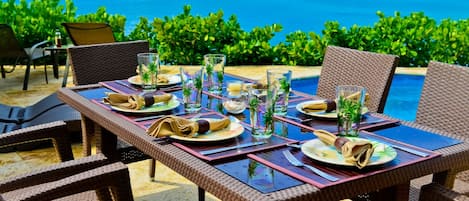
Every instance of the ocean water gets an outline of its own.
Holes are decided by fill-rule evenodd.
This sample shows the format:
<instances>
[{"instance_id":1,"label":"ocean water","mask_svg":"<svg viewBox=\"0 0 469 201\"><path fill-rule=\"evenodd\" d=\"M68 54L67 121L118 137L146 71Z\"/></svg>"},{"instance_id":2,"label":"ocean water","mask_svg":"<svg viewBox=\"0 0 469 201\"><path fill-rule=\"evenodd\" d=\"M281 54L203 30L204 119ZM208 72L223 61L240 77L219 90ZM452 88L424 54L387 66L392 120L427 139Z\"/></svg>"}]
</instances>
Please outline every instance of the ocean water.
<instances>
[{"instance_id":1,"label":"ocean water","mask_svg":"<svg viewBox=\"0 0 469 201\"><path fill-rule=\"evenodd\" d=\"M126 26L126 33L130 33L138 22L141 15L151 20L155 17L159 18L175 16L182 13L184 5L191 5L193 15L207 16L211 12L216 12L221 9L225 15L225 19L232 15L236 15L241 26L246 32L257 26L261 27L275 23L283 25L283 31L277 34L271 42L275 44L285 40L285 36L289 33L299 30L306 32L312 31L320 34L326 21L338 21L342 26L349 27L355 24L363 26L371 26L378 21L377 10L382 11L387 16L393 16L395 11L399 11L402 17L412 12L423 12L438 22L443 19L450 18L456 20L469 18L469 0L326 0L246 0L188 0L184 1L178 0L102 0L96 1L82 0L74 2L78 9L77 14L95 13L99 6L105 6L108 13L125 15L127 19Z\"/></svg>"}]
</instances>

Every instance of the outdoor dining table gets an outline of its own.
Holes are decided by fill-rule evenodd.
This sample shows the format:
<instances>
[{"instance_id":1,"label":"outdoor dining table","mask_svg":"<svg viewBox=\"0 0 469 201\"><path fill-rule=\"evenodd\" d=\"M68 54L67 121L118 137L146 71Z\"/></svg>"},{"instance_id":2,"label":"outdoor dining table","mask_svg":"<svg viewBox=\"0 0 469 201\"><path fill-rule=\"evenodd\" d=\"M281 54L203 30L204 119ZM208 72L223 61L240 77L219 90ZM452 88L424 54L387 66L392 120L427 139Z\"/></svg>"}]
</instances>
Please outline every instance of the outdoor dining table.
<instances>
[{"instance_id":1,"label":"outdoor dining table","mask_svg":"<svg viewBox=\"0 0 469 201\"><path fill-rule=\"evenodd\" d=\"M260 145L211 154L200 154L204 151L255 141L250 135L249 118L249 109L235 116L245 128L242 134L232 139L208 143L198 143L182 141L170 137L156 138L148 135L146 130L157 118L165 115L174 114L191 119L195 114L185 114L182 104L171 110L153 114L122 113L101 102L108 92L115 92L125 94L141 93L140 89L124 80L102 82L98 84L61 88L58 93L59 98L80 112L83 118L83 132L92 132L99 128L102 132L95 132L98 139L97 149L111 159L118 160L116 150L117 136L165 165L194 183L199 187L199 199L203 200L204 190L223 200L338 200L376 191L391 192L384 200L408 200L410 180L429 174L434 174L433 181L445 184L449 183L447 176L448 170L469 165L469 143L464 139L409 122L400 121L382 114L369 113L363 118L360 137L392 145L398 156L389 162L360 169L353 167L334 165L313 160L303 154L301 150L287 145L293 144L301 144L317 138L311 133L317 129L327 130L334 133L336 130L335 121L316 119L298 112L295 105L304 101L318 99L318 97L293 90L289 102L287 117L275 116L275 135ZM224 96L203 92L203 108L197 116L201 118L220 118L230 115L221 107ZM290 165L280 152L288 149L301 161L337 177L338 181L329 181L311 172L307 169ZM267 174L268 179L263 183L257 184L250 181L254 169L261 167L264 172L261 176ZM160 89L157 93L172 93L181 101L181 89L177 85ZM249 83L253 80L225 74L225 79L241 79ZM409 149L426 154L421 156L413 152L408 152ZM300 121L296 118L309 120Z\"/></svg>"}]
</instances>

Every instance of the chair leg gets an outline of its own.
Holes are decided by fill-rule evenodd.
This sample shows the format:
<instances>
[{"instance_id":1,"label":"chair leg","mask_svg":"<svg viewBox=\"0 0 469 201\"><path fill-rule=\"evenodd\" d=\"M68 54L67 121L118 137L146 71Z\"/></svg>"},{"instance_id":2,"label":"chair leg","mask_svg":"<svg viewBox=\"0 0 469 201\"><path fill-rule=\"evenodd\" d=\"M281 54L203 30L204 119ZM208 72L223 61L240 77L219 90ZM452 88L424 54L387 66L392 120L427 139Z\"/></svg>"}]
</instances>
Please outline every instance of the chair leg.
<instances>
[{"instance_id":1,"label":"chair leg","mask_svg":"<svg viewBox=\"0 0 469 201\"><path fill-rule=\"evenodd\" d=\"M48 80L47 67L45 63L44 65L44 72L45 76L46 84L48 84Z\"/></svg>"},{"instance_id":2,"label":"chair leg","mask_svg":"<svg viewBox=\"0 0 469 201\"><path fill-rule=\"evenodd\" d=\"M198 200L201 201L205 201L205 190L199 187L198 188Z\"/></svg>"},{"instance_id":3,"label":"chair leg","mask_svg":"<svg viewBox=\"0 0 469 201\"><path fill-rule=\"evenodd\" d=\"M69 72L70 65L69 64L69 58L67 53L67 55L65 69L63 77L62 87L65 87L66 86Z\"/></svg>"},{"instance_id":4,"label":"chair leg","mask_svg":"<svg viewBox=\"0 0 469 201\"><path fill-rule=\"evenodd\" d=\"M149 174L150 180L153 181L154 181L156 164L156 160L152 158L150 161Z\"/></svg>"},{"instance_id":5,"label":"chair leg","mask_svg":"<svg viewBox=\"0 0 469 201\"><path fill-rule=\"evenodd\" d=\"M29 61L28 60L27 67L25 73L24 81L23 86L23 90L27 90L28 88L28 84L30 73L31 62Z\"/></svg>"},{"instance_id":6,"label":"chair leg","mask_svg":"<svg viewBox=\"0 0 469 201\"><path fill-rule=\"evenodd\" d=\"M1 70L1 74L2 78L6 78L6 74L3 63L1 66L0 64Z\"/></svg>"}]
</instances>

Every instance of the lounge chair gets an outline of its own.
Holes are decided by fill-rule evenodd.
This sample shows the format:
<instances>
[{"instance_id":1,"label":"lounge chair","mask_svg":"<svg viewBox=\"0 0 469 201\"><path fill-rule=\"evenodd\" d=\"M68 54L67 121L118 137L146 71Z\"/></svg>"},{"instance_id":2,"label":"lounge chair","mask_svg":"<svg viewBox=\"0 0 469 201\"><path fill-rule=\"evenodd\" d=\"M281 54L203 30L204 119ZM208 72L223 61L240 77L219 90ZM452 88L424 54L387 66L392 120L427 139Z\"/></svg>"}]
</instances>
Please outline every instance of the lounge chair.
<instances>
[{"instance_id":1,"label":"lounge chair","mask_svg":"<svg viewBox=\"0 0 469 201\"><path fill-rule=\"evenodd\" d=\"M0 111L3 111L0 115L0 134L1 134L19 129L56 121L65 121L67 124L67 134L72 135L81 132L81 114L58 99L56 93L53 93L34 104L26 107L11 106L0 104ZM8 149L4 148L0 149L0 152L9 152L15 150L31 150L43 144L42 142L33 142L26 144L28 145L23 144L9 147Z\"/></svg>"},{"instance_id":2,"label":"lounge chair","mask_svg":"<svg viewBox=\"0 0 469 201\"><path fill-rule=\"evenodd\" d=\"M62 26L64 26L70 38L75 46L82 45L87 45L107 43L112 43L116 41L111 28L110 25L103 23L62 23Z\"/></svg>"},{"instance_id":3,"label":"lounge chair","mask_svg":"<svg viewBox=\"0 0 469 201\"><path fill-rule=\"evenodd\" d=\"M30 68L34 61L45 57L50 55L50 52L44 51L43 47L50 45L50 42L46 40L38 43L34 45L30 48L22 48L13 31L13 30L9 25L5 24L0 24L0 38L2 38L0 41L0 63L2 78L5 78L7 73L11 72L15 69L16 65L23 62L26 63L26 69L25 73L23 86L23 90L27 90L30 73ZM46 83L48 83L48 79L47 74L46 65L44 65ZM13 65L10 70L5 69L5 64Z\"/></svg>"}]
</instances>

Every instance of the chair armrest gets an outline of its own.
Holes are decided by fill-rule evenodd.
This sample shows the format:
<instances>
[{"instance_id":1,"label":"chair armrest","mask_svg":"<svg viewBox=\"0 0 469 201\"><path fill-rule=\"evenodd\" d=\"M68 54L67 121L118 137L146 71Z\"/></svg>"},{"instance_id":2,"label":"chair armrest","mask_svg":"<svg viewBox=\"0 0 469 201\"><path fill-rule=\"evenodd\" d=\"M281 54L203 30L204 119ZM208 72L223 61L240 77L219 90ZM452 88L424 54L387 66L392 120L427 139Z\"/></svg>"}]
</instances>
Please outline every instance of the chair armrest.
<instances>
[{"instance_id":1,"label":"chair armrest","mask_svg":"<svg viewBox=\"0 0 469 201\"><path fill-rule=\"evenodd\" d=\"M419 200L424 201L469 201L469 197L465 195L456 192L436 183L432 183L425 185L421 188Z\"/></svg>"},{"instance_id":2,"label":"chair armrest","mask_svg":"<svg viewBox=\"0 0 469 201\"><path fill-rule=\"evenodd\" d=\"M8 192L3 195L5 200L10 200L7 198L11 197L15 200L51 200L91 190L101 189L113 186L109 188L115 200L133 200L132 192L130 186L129 174L126 166L121 161L86 171L52 182L46 183L26 189L28 190L21 189L17 192Z\"/></svg>"},{"instance_id":3,"label":"chair armrest","mask_svg":"<svg viewBox=\"0 0 469 201\"><path fill-rule=\"evenodd\" d=\"M42 41L33 45L30 49L29 55L34 55L33 52L34 54L34 50L35 52L37 48L47 44L50 43L51 43L51 41L45 40L43 41Z\"/></svg>"},{"instance_id":4,"label":"chair armrest","mask_svg":"<svg viewBox=\"0 0 469 201\"><path fill-rule=\"evenodd\" d=\"M43 168L34 170L25 174L20 175L4 179L0 181L0 193L3 193L17 189L24 188L30 186L58 180L81 172L99 167L109 163L109 162L105 156L101 154L91 156L56 164Z\"/></svg>"},{"instance_id":5,"label":"chair armrest","mask_svg":"<svg viewBox=\"0 0 469 201\"><path fill-rule=\"evenodd\" d=\"M73 160L73 154L71 150L71 146L68 132L66 127L66 123L62 121L54 121L56 122L47 123L29 127L20 129L5 133L0 136L0 146L7 146L29 142L33 141L37 141L49 139L52 139L57 152L58 152L61 161Z\"/></svg>"}]
</instances>

